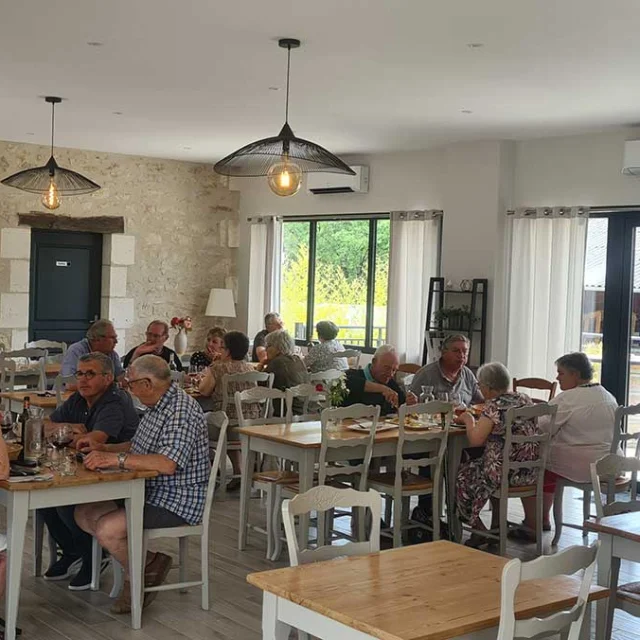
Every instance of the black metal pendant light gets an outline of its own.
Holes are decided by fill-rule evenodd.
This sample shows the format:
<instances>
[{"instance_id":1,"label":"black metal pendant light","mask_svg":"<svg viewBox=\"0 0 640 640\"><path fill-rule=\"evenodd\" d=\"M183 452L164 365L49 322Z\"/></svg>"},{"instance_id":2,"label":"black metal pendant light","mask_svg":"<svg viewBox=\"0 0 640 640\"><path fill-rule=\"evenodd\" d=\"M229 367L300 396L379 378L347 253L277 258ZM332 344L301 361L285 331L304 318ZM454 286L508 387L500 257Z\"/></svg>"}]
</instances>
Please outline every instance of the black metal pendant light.
<instances>
[{"instance_id":1,"label":"black metal pendant light","mask_svg":"<svg viewBox=\"0 0 640 640\"><path fill-rule=\"evenodd\" d=\"M296 137L288 123L290 67L291 49L300 47L300 41L296 39L287 38L278 40L279 46L287 49L287 72L285 122L278 136L263 139L249 144L222 159L214 166L214 170L219 174L237 177L252 177L267 176L271 190L278 195L283 196L294 195L300 189L303 173L314 172L329 172L355 175L354 171L339 158L315 143Z\"/></svg>"},{"instance_id":2,"label":"black metal pendant light","mask_svg":"<svg viewBox=\"0 0 640 640\"><path fill-rule=\"evenodd\" d=\"M14 174L2 180L2 184L28 192L42 195L42 204L49 209L57 209L60 205L60 196L67 196L88 194L102 187L79 173L59 166L54 157L55 105L62 101L61 97L47 96L44 100L52 105L51 140L51 157L44 166L24 170Z\"/></svg>"}]
</instances>

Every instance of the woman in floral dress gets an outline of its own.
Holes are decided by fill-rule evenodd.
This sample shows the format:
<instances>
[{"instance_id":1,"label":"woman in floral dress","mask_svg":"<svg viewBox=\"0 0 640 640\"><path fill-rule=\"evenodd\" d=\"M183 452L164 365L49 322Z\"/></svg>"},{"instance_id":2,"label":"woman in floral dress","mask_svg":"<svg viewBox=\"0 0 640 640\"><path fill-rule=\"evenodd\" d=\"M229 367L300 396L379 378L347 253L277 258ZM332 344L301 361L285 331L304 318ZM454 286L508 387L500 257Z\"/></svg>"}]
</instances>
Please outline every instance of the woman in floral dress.
<instances>
[{"instance_id":1,"label":"woman in floral dress","mask_svg":"<svg viewBox=\"0 0 640 640\"><path fill-rule=\"evenodd\" d=\"M505 437L506 413L509 409L533 405L532 401L527 395L509 391L511 377L505 366L497 362L483 365L478 371L477 377L480 389L486 401L481 417L477 421L469 412L462 415L471 447L485 447L482 455L475 459L462 463L459 470L456 485L457 507L460 519L476 529L486 530L479 513L493 493L500 488ZM511 449L511 461L528 461L537 460L539 453L538 443L513 443ZM509 478L510 486L533 485L537 478L537 469L514 469ZM512 427L513 435L529 436L540 434L535 420L519 420ZM468 544L474 546L489 543L485 537L473 534ZM497 526L498 509L494 507L492 527Z\"/></svg>"}]
</instances>

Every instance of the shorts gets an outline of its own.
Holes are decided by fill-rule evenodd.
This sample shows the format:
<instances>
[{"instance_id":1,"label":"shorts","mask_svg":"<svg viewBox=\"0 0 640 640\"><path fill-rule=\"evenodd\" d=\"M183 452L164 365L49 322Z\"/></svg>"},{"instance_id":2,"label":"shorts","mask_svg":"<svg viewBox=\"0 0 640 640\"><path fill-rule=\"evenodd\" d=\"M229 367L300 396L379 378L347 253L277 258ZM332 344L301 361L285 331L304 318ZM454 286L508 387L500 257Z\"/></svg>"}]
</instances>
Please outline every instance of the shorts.
<instances>
[{"instance_id":1,"label":"shorts","mask_svg":"<svg viewBox=\"0 0 640 640\"><path fill-rule=\"evenodd\" d=\"M563 477L559 475L552 471L545 470L543 492L546 493L555 493L556 486L557 480L563 478Z\"/></svg>"},{"instance_id":2,"label":"shorts","mask_svg":"<svg viewBox=\"0 0 640 640\"><path fill-rule=\"evenodd\" d=\"M219 438L221 429L220 426L225 417L224 413L220 411L210 412L205 414L208 431L208 436L210 441L217 442ZM238 434L234 428L229 427L227 430L227 441L232 441L236 442L240 439Z\"/></svg>"},{"instance_id":3,"label":"shorts","mask_svg":"<svg viewBox=\"0 0 640 640\"><path fill-rule=\"evenodd\" d=\"M188 524L183 518L165 508L145 503L143 513L143 529L166 528L184 526ZM119 499L114 501L118 507L123 508L125 507L124 499Z\"/></svg>"}]
</instances>

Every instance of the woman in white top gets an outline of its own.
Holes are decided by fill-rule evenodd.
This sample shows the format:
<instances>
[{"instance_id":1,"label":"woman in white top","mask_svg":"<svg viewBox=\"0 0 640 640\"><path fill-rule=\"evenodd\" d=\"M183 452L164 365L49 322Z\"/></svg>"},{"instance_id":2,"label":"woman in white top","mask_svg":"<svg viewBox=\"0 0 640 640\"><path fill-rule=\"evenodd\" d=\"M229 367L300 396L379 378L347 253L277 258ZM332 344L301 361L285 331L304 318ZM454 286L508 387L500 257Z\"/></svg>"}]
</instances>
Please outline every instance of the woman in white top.
<instances>
[{"instance_id":1,"label":"woman in white top","mask_svg":"<svg viewBox=\"0 0 640 640\"><path fill-rule=\"evenodd\" d=\"M614 396L598 383L592 383L593 373L592 365L584 353L574 352L563 356L556 361L557 377L562 392L548 403L558 407L551 439L545 474L543 517L543 529L550 530L549 516L558 477L581 483L590 481L590 464L609 453L613 437L615 414L618 404ZM514 537L531 539L531 531L535 531L535 497L522 499L525 515L522 529L515 529ZM540 418L539 427L549 432L550 419Z\"/></svg>"}]
</instances>

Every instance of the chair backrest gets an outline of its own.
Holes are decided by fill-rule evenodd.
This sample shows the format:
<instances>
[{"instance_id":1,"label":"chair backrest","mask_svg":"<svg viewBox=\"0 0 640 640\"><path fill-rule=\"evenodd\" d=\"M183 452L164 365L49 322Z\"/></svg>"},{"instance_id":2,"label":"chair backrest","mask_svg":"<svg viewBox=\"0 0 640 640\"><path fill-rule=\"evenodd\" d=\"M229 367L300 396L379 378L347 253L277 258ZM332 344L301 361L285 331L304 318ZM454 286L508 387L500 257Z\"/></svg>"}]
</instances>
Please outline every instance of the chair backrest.
<instances>
[{"instance_id":1,"label":"chair backrest","mask_svg":"<svg viewBox=\"0 0 640 640\"><path fill-rule=\"evenodd\" d=\"M436 505L441 481L450 425L453 417L453 404L439 401L434 401L410 406L405 404L400 406L398 414L398 422L399 432L396 451L394 489L398 494L402 488L402 472L412 467L429 467L431 471L431 478L433 482L434 498ZM430 430L408 431L405 426L408 414L427 415L435 415L442 428L437 430ZM435 449L422 458L406 458L406 454L412 454L407 449L406 444L418 441L432 441Z\"/></svg>"},{"instance_id":2,"label":"chair backrest","mask_svg":"<svg viewBox=\"0 0 640 640\"><path fill-rule=\"evenodd\" d=\"M552 556L542 556L530 562L524 563L518 559L513 559L506 564L502 572L501 589L501 611L497 640L510 640L517 638L547 637L562 632L561 637L567 640L578 640L580 634L601 541L596 541L590 547L580 546L573 546ZM571 607L544 618L515 619L515 595L519 584L524 581L549 578L558 575L571 575L583 569L580 588L576 603Z\"/></svg>"},{"instance_id":3,"label":"chair backrest","mask_svg":"<svg viewBox=\"0 0 640 640\"><path fill-rule=\"evenodd\" d=\"M216 480L219 470L221 464L226 464L226 460L222 460L222 453L227 450L225 446L229 421L225 414L220 424L220 432L218 438L217 444L209 478L205 502L205 507L203 517L203 523L209 522L210 513L215 490Z\"/></svg>"},{"instance_id":4,"label":"chair backrest","mask_svg":"<svg viewBox=\"0 0 640 640\"><path fill-rule=\"evenodd\" d=\"M225 374L222 378L222 399L221 410L226 411L229 404L234 403L234 396L229 393L229 383L251 383L257 385L264 382L268 388L272 388L275 375L270 373L254 371L250 372L233 374Z\"/></svg>"},{"instance_id":5,"label":"chair backrest","mask_svg":"<svg viewBox=\"0 0 640 640\"><path fill-rule=\"evenodd\" d=\"M409 374L414 374L418 372L422 367L420 365L413 363L401 363L398 367L398 372Z\"/></svg>"},{"instance_id":6,"label":"chair backrest","mask_svg":"<svg viewBox=\"0 0 640 640\"><path fill-rule=\"evenodd\" d=\"M547 400L551 400L555 395L557 387L557 381L550 381L540 378L529 378L519 379L513 378L513 391L517 392L518 388L533 389L537 390L550 391Z\"/></svg>"},{"instance_id":7,"label":"chair backrest","mask_svg":"<svg viewBox=\"0 0 640 640\"><path fill-rule=\"evenodd\" d=\"M66 376L59 375L55 378L53 387L56 395L56 406L58 407L62 405L64 401L62 395L64 391L66 384L77 384L77 381L74 375Z\"/></svg>"},{"instance_id":8,"label":"chair backrest","mask_svg":"<svg viewBox=\"0 0 640 640\"><path fill-rule=\"evenodd\" d=\"M47 349L49 356L54 352L60 352L63 356L66 352L67 348L67 343L48 340L35 340L37 341L26 342L23 347L26 349L36 348L37 349Z\"/></svg>"},{"instance_id":9,"label":"chair backrest","mask_svg":"<svg viewBox=\"0 0 640 640\"><path fill-rule=\"evenodd\" d=\"M317 486L304 493L296 496L290 500L285 500L282 505L282 513L291 566L326 560L337 557L362 555L379 552L381 501L381 495L373 489L365 492L348 489L344 489L327 486ZM294 523L295 516L311 512L320 512L335 508L353 508L356 507L370 508L372 524L369 541L359 542L350 542L339 545L329 545L300 551Z\"/></svg>"},{"instance_id":10,"label":"chair backrest","mask_svg":"<svg viewBox=\"0 0 640 640\"><path fill-rule=\"evenodd\" d=\"M281 423L286 420L286 417L272 417L272 410L271 401L278 398L283 404L286 400L286 393L280 390L267 387L255 387L241 391L237 391L234 398L239 427L255 425L275 423ZM244 419L243 405L257 403L264 403L264 407L259 418L255 419Z\"/></svg>"},{"instance_id":11,"label":"chair backrest","mask_svg":"<svg viewBox=\"0 0 640 640\"><path fill-rule=\"evenodd\" d=\"M553 433L557 406L544 403L539 403L532 406L515 407L507 410L505 418L505 441L504 445L501 484L500 490L502 499L508 494L510 472L520 469L538 469L537 478L537 491L542 495L544 483L544 471L546 464L549 437L549 433ZM549 432L528 436L513 434L513 427L517 421L536 420L542 416L550 416ZM537 459L525 461L515 461L511 459L512 444L538 443L539 451Z\"/></svg>"},{"instance_id":12,"label":"chair backrest","mask_svg":"<svg viewBox=\"0 0 640 640\"><path fill-rule=\"evenodd\" d=\"M640 439L640 431L635 433L628 433L627 428L627 417L640 414L640 404L628 406L620 406L616 409L614 423L614 430L610 453L617 453L619 448L626 449L631 440L636 440L636 445Z\"/></svg>"},{"instance_id":13,"label":"chair backrest","mask_svg":"<svg viewBox=\"0 0 640 640\"><path fill-rule=\"evenodd\" d=\"M365 491L377 426L380 414L380 407L361 404L355 404L347 407L324 409L321 414L321 447L319 456L318 475L318 485L324 484L327 477L336 476L359 475L359 481L358 486L361 491ZM346 419L364 419L371 422L369 430L360 434L350 431L346 433L339 431L330 431L329 424L339 422ZM365 446L365 454L356 465L349 462L358 456L343 451L339 454L335 450ZM340 460L341 465L330 464Z\"/></svg>"},{"instance_id":14,"label":"chair backrest","mask_svg":"<svg viewBox=\"0 0 640 640\"><path fill-rule=\"evenodd\" d=\"M2 358L15 360L24 359L30 370L32 368L34 373L37 373L39 379L38 386L38 390L44 392L46 389L46 371L45 367L48 351L45 349L28 348L30 349L25 349L10 351L6 351L0 354ZM31 360L38 360L35 363Z\"/></svg>"},{"instance_id":15,"label":"chair backrest","mask_svg":"<svg viewBox=\"0 0 640 640\"><path fill-rule=\"evenodd\" d=\"M0 392L9 392L14 391L16 364L14 360L6 360L0 356Z\"/></svg>"},{"instance_id":16,"label":"chair backrest","mask_svg":"<svg viewBox=\"0 0 640 640\"><path fill-rule=\"evenodd\" d=\"M595 500L597 518L622 513L640 511L640 501L637 497L637 475L640 470L640 460L637 456L640 452L640 440L636 448L636 457L627 457L616 454L608 454L590 465L592 483ZM631 471L631 492L630 501L615 501L615 487L616 479ZM604 503L602 499L601 485L605 481L607 494Z\"/></svg>"},{"instance_id":17,"label":"chair backrest","mask_svg":"<svg viewBox=\"0 0 640 640\"><path fill-rule=\"evenodd\" d=\"M358 369L362 352L354 349L346 349L341 352L336 352L334 355L334 360L339 359L347 359L348 364L350 368Z\"/></svg>"},{"instance_id":18,"label":"chair backrest","mask_svg":"<svg viewBox=\"0 0 640 640\"><path fill-rule=\"evenodd\" d=\"M309 406L310 402L316 402L321 403L326 401L326 396L323 392L319 391L315 384L305 383L286 389L286 403L287 407L286 418L286 423L317 420L319 416L319 411L315 413L309 413ZM293 415L293 402L294 398L303 398L303 413L300 415Z\"/></svg>"},{"instance_id":19,"label":"chair backrest","mask_svg":"<svg viewBox=\"0 0 640 640\"><path fill-rule=\"evenodd\" d=\"M336 369L331 369L327 370L313 373L309 373L310 382L320 382L322 383L337 379L338 379L344 376L344 372Z\"/></svg>"}]
</instances>

